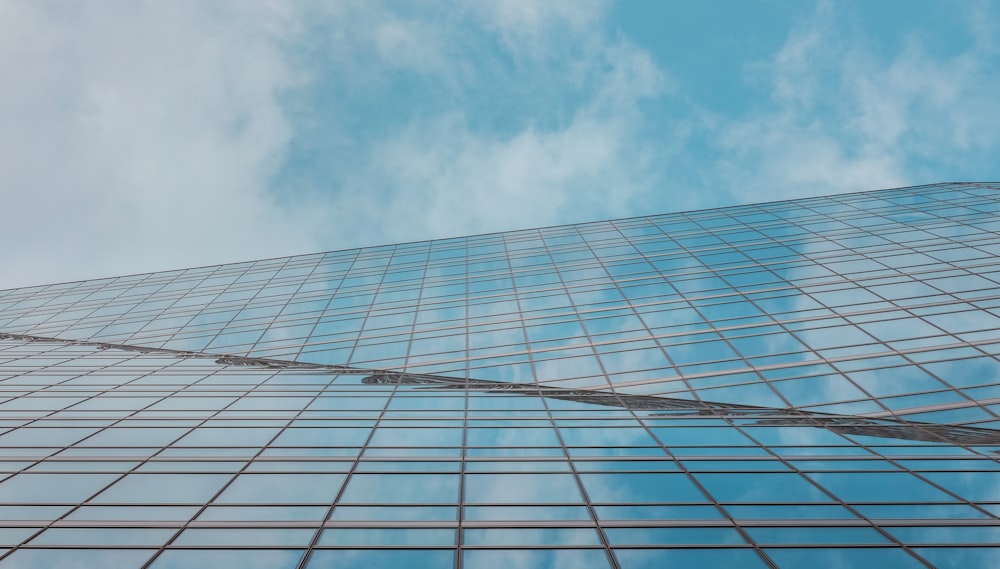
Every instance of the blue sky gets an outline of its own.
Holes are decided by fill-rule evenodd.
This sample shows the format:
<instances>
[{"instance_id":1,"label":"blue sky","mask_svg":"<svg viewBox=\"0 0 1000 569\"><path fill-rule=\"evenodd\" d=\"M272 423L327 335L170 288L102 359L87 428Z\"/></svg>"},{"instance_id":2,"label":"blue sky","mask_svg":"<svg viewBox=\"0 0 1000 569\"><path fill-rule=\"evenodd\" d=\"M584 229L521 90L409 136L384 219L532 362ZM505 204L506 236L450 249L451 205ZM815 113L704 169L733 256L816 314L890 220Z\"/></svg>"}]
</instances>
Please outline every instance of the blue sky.
<instances>
[{"instance_id":1,"label":"blue sky","mask_svg":"<svg viewBox=\"0 0 1000 569\"><path fill-rule=\"evenodd\" d=\"M0 204L9 245L0 254L2 288L378 244L942 181L1000 179L1000 6L993 2L756 0L700 2L553 0L292 3L260 1L92 2L0 0Z\"/></svg>"}]
</instances>

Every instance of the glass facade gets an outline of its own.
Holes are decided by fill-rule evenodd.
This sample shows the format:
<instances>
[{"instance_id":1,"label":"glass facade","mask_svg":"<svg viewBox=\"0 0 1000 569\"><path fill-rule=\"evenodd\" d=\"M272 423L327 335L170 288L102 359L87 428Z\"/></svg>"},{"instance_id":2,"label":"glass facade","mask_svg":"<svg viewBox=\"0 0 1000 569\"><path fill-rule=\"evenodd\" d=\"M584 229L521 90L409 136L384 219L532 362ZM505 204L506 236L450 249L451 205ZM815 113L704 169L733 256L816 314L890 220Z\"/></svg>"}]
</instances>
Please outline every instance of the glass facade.
<instances>
[{"instance_id":1,"label":"glass facade","mask_svg":"<svg viewBox=\"0 0 1000 569\"><path fill-rule=\"evenodd\" d=\"M45 567L462 568L857 567L996 568L1000 555L1000 184L955 183L878 191L333 252L218 266L0 291L0 569Z\"/></svg>"}]
</instances>

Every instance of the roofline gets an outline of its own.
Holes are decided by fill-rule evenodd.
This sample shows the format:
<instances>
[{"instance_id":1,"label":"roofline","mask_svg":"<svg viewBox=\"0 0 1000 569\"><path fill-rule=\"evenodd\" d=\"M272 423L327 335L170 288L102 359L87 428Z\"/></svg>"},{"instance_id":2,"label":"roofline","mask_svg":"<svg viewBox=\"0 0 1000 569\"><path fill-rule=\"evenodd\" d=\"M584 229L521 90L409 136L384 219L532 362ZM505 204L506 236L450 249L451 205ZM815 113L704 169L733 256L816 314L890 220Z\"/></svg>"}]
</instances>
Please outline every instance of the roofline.
<instances>
[{"instance_id":1,"label":"roofline","mask_svg":"<svg viewBox=\"0 0 1000 569\"><path fill-rule=\"evenodd\" d=\"M178 271L195 270L254 262L262 262L346 251L368 249L391 246L406 245L463 238L471 238L534 230L543 230L611 221L625 221L663 215L684 215L699 212L732 209L751 205L755 206L771 205L820 198L829 198L834 197L951 185L961 185L976 186L999 191L1000 189L988 185L998 185L1000 182L974 181L947 181L933 183L828 194L730 205L624 217L541 226L464 235L379 244L277 256L255 259L240 260L228 262L123 274L105 277L97 277L0 289L0 292L16 290L40 288L102 280L111 280Z\"/></svg>"}]
</instances>

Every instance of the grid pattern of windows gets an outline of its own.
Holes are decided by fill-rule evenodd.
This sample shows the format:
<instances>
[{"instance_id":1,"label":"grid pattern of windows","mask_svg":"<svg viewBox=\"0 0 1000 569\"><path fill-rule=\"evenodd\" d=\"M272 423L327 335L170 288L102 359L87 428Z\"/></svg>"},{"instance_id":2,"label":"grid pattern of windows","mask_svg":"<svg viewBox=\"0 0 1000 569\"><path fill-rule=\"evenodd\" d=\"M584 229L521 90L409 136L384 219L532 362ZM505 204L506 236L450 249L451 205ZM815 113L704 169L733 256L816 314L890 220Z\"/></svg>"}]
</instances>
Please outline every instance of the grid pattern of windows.
<instances>
[{"instance_id":1,"label":"grid pattern of windows","mask_svg":"<svg viewBox=\"0 0 1000 569\"><path fill-rule=\"evenodd\" d=\"M1000 185L963 183L925 186L345 251L74 283L0 291L0 568L64 566L141 567L529 567L783 567L817 566L991 567L1000 556L1000 360Z\"/></svg>"}]
</instances>

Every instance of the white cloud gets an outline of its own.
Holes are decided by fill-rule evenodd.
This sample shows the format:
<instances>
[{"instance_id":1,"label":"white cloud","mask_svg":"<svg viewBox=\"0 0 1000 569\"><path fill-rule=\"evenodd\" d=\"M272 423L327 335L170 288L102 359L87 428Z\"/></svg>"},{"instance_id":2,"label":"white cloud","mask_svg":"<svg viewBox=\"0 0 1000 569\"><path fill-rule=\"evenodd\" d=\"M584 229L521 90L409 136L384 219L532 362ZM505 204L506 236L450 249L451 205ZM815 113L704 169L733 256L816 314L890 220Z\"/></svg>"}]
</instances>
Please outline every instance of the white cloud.
<instances>
[{"instance_id":1,"label":"white cloud","mask_svg":"<svg viewBox=\"0 0 1000 569\"><path fill-rule=\"evenodd\" d=\"M3 3L0 8L0 70L5 83L0 93L0 199L0 221L10 239L2 254L4 274L0 287L261 257L309 247L311 240L268 195L267 181L283 160L292 133L278 97L300 79L283 55L281 43L296 33L296 18L279 3L203 2L108 2L81 4L42 1Z\"/></svg>"},{"instance_id":2,"label":"white cloud","mask_svg":"<svg viewBox=\"0 0 1000 569\"><path fill-rule=\"evenodd\" d=\"M0 4L0 70L6 82L0 98L0 170L4 179L0 220L17 244L3 252L4 287L265 257L300 252L555 223L571 208L577 220L631 212L631 204L651 188L652 151L637 142L641 122L640 101L662 92L666 79L643 51L622 40L608 39L602 27L604 1L534 3L507 1L463 5L429 4L419 10L382 3L352 3L305 7L275 2L203 2L65 4L51 1ZM402 114L403 121L387 131L364 132L366 117L352 119L351 100L392 87L398 73L407 73L431 86L413 97L439 96L447 103ZM320 160L335 158L336 148L354 146L356 157L344 161L331 176L274 186L295 144L304 134L321 143ZM521 119L498 130L475 124L484 100L516 101L519 95L536 96L557 120L533 120L530 100ZM305 108L306 120L297 122L287 97L319 77L344 90L327 97L328 108ZM505 85L511 90L469 103L467 97ZM317 128L310 119L331 112L338 118Z\"/></svg>"},{"instance_id":3,"label":"white cloud","mask_svg":"<svg viewBox=\"0 0 1000 569\"><path fill-rule=\"evenodd\" d=\"M115 1L82 4L0 1L0 177L0 219L12 244L1 253L2 287L567 222L703 206L938 181L943 175L972 178L1000 141L1000 112L993 101L1000 88L987 4L969 7L975 40L964 51L944 58L930 54L916 38L888 57L843 30L833 5L821 4L814 17L794 30L775 57L747 68L768 99L744 116L724 115L685 101L683 89L640 48L606 30L607 1L497 2L402 4L372 1L317 5L238 1L146 3Z\"/></svg>"},{"instance_id":4,"label":"white cloud","mask_svg":"<svg viewBox=\"0 0 1000 569\"><path fill-rule=\"evenodd\" d=\"M928 54L916 35L888 56L878 52L866 38L851 34L831 4L821 3L813 17L790 33L784 46L772 59L748 67L752 81L769 89L771 104L740 118L713 117L712 129L724 154L718 165L725 184L738 200L747 202L936 182L973 177L999 142L1000 110L994 103L1000 88L996 67L996 51L984 35L956 55L945 57Z\"/></svg>"},{"instance_id":5,"label":"white cloud","mask_svg":"<svg viewBox=\"0 0 1000 569\"><path fill-rule=\"evenodd\" d=\"M499 39L508 50L516 54L531 57L544 57L566 46L556 39L560 36L568 36L571 43L590 39L599 44L603 35L600 31L601 18L608 6L607 0L551 0L547 2L537 2L530 0L498 0L490 2L476 2L469 7Z\"/></svg>"},{"instance_id":6,"label":"white cloud","mask_svg":"<svg viewBox=\"0 0 1000 569\"><path fill-rule=\"evenodd\" d=\"M531 124L506 136L472 127L462 111L446 112L413 120L372 144L364 166L346 178L346 187L331 197L338 210L355 214L338 220L341 235L368 235L372 241L408 240L415 236L440 237L543 225L574 219L581 221L612 215L625 215L635 210L635 201L653 190L652 149L640 142L641 114L638 105L643 99L656 96L665 88L665 78L645 53L624 42L602 47L600 60L588 72L599 85L563 125L547 128ZM373 226L371 219L383 220Z\"/></svg>"}]
</instances>

